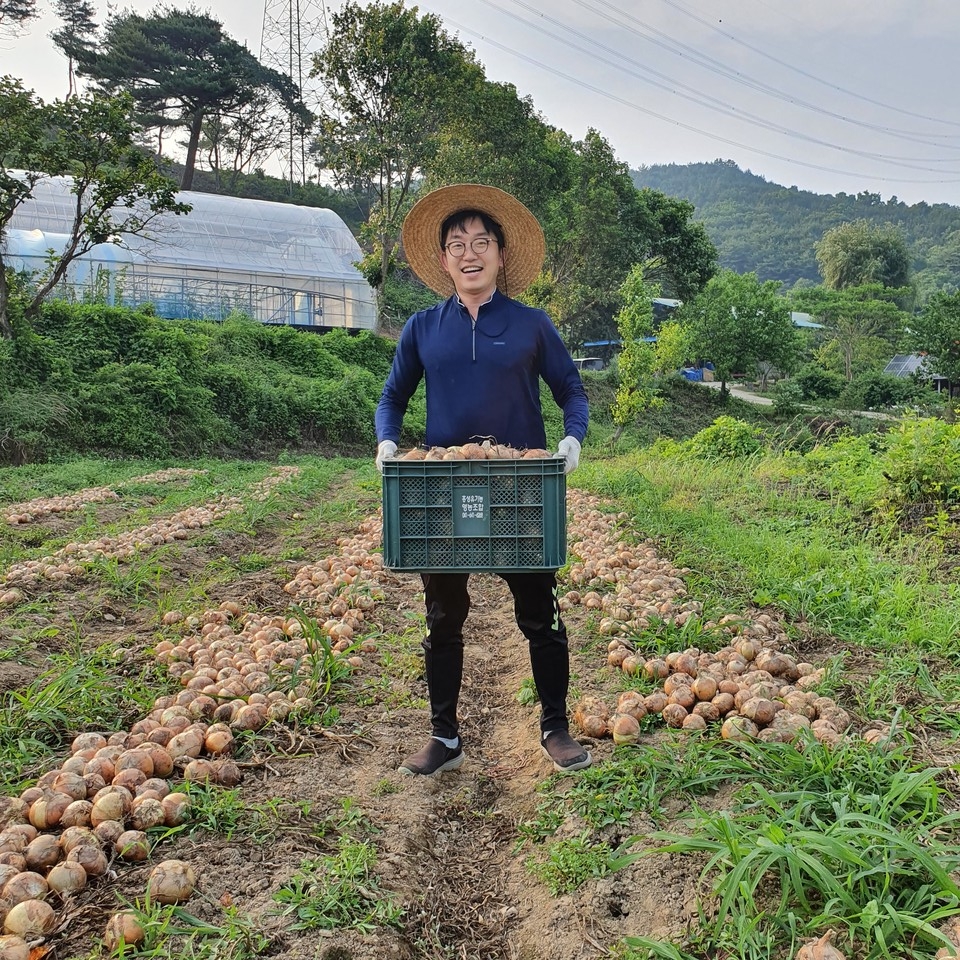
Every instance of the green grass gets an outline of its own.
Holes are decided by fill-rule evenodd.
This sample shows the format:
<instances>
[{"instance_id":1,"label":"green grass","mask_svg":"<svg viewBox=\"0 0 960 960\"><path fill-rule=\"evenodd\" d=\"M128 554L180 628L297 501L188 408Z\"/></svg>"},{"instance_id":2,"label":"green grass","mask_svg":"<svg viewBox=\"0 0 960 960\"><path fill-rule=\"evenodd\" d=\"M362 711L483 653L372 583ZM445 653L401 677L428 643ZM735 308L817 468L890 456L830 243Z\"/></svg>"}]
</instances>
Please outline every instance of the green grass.
<instances>
[{"instance_id":1,"label":"green grass","mask_svg":"<svg viewBox=\"0 0 960 960\"><path fill-rule=\"evenodd\" d=\"M63 752L76 734L85 730L122 730L149 709L157 684L148 668L134 675L127 674L113 645L101 645L89 651L76 641L66 651L50 658L48 669L23 689L8 691L0 697L0 790L7 793L22 789L27 779L37 775L57 753ZM106 689L112 693L108 698L103 695Z\"/></svg>"},{"instance_id":2,"label":"green grass","mask_svg":"<svg viewBox=\"0 0 960 960\"><path fill-rule=\"evenodd\" d=\"M295 874L283 884L273 896L278 912L293 919L293 929L353 929L368 934L383 926L399 926L404 912L380 886L374 868L377 859L375 847L370 843L344 835L339 838L335 852L329 855L304 860Z\"/></svg>"}]
</instances>

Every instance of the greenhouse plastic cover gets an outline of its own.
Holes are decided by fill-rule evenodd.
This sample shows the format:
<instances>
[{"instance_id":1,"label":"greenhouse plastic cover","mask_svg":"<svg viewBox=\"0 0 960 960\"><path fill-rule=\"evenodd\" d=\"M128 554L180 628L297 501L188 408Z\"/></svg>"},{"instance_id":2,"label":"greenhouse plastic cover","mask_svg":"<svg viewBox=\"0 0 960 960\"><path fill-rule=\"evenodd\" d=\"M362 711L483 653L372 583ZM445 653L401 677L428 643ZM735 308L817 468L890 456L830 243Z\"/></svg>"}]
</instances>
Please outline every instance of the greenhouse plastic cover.
<instances>
[{"instance_id":1,"label":"greenhouse plastic cover","mask_svg":"<svg viewBox=\"0 0 960 960\"><path fill-rule=\"evenodd\" d=\"M107 268L141 269L152 275L188 277L224 288L253 286L294 297L298 294L349 302L351 308L339 324L329 309L310 312L338 325L373 327L376 313L373 291L354 265L363 255L351 231L335 212L328 209L186 191L179 192L177 199L192 206L188 214L163 213L151 221L144 237L124 235L118 244L101 244L85 258ZM69 177L46 177L37 182L31 198L18 209L11 222L7 242L9 255L25 260L28 268L39 269L38 259L48 249L61 250L71 229L76 200ZM75 283L92 271L78 263Z\"/></svg>"}]
</instances>

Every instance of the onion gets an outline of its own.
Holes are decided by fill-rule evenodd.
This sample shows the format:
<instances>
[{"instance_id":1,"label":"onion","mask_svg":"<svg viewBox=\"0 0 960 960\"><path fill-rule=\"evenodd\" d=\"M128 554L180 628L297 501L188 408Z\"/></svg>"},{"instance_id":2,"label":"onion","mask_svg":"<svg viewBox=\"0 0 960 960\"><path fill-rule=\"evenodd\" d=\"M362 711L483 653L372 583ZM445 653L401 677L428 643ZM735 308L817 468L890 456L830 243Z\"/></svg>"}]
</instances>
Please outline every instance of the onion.
<instances>
[{"instance_id":1,"label":"onion","mask_svg":"<svg viewBox=\"0 0 960 960\"><path fill-rule=\"evenodd\" d=\"M638 721L642 720L648 712L642 695L634 691L627 691L618 698L617 713L624 714L631 716Z\"/></svg>"},{"instance_id":2,"label":"onion","mask_svg":"<svg viewBox=\"0 0 960 960\"><path fill-rule=\"evenodd\" d=\"M23 853L16 853L9 851L4 853L0 854L0 866L12 866L19 872L26 870L26 861Z\"/></svg>"},{"instance_id":3,"label":"onion","mask_svg":"<svg viewBox=\"0 0 960 960\"><path fill-rule=\"evenodd\" d=\"M16 831L5 831L0 837L0 852L5 853L23 853L30 841L22 832Z\"/></svg>"},{"instance_id":4,"label":"onion","mask_svg":"<svg viewBox=\"0 0 960 960\"><path fill-rule=\"evenodd\" d=\"M707 729L707 723L705 718L701 715L693 712L682 721L681 729L692 732L703 731Z\"/></svg>"},{"instance_id":5,"label":"onion","mask_svg":"<svg viewBox=\"0 0 960 960\"><path fill-rule=\"evenodd\" d=\"M158 777L154 777L143 782L136 790L136 796L155 795L156 799L161 799L170 792L170 786L167 780Z\"/></svg>"},{"instance_id":6,"label":"onion","mask_svg":"<svg viewBox=\"0 0 960 960\"><path fill-rule=\"evenodd\" d=\"M193 893L196 883L194 868L187 862L180 860L168 860L160 863L151 871L147 885L147 897L161 904L173 904L185 902Z\"/></svg>"},{"instance_id":7,"label":"onion","mask_svg":"<svg viewBox=\"0 0 960 960\"><path fill-rule=\"evenodd\" d=\"M640 734L640 729L638 721L632 716L625 714L621 714L614 718L611 729L614 742L618 745L634 744L638 742Z\"/></svg>"},{"instance_id":8,"label":"onion","mask_svg":"<svg viewBox=\"0 0 960 960\"><path fill-rule=\"evenodd\" d=\"M189 819L190 799L186 794L181 792L172 792L160 801L165 813L165 823L168 828L184 824Z\"/></svg>"},{"instance_id":9,"label":"onion","mask_svg":"<svg viewBox=\"0 0 960 960\"><path fill-rule=\"evenodd\" d=\"M235 739L233 734L226 724L216 724L208 730L205 741L205 747L208 752L214 755L226 754L232 751Z\"/></svg>"},{"instance_id":10,"label":"onion","mask_svg":"<svg viewBox=\"0 0 960 960\"><path fill-rule=\"evenodd\" d=\"M60 895L76 893L83 889L87 882L87 872L80 863L67 861L53 866L47 876L47 881L51 890Z\"/></svg>"},{"instance_id":11,"label":"onion","mask_svg":"<svg viewBox=\"0 0 960 960\"><path fill-rule=\"evenodd\" d=\"M74 739L71 745L71 753L75 754L88 749L98 750L106 746L107 742L106 738L101 734L92 732L78 734Z\"/></svg>"},{"instance_id":12,"label":"onion","mask_svg":"<svg viewBox=\"0 0 960 960\"><path fill-rule=\"evenodd\" d=\"M190 761L185 767L183 773L184 779L189 782L216 782L216 768L211 760L202 758L198 758Z\"/></svg>"},{"instance_id":13,"label":"onion","mask_svg":"<svg viewBox=\"0 0 960 960\"><path fill-rule=\"evenodd\" d=\"M759 726L765 726L771 723L778 711L777 705L771 700L760 697L752 697L739 707L741 714L754 722Z\"/></svg>"},{"instance_id":14,"label":"onion","mask_svg":"<svg viewBox=\"0 0 960 960\"><path fill-rule=\"evenodd\" d=\"M142 862L148 858L150 851L150 844L146 833L141 830L127 830L118 837L114 845L115 852L124 860L134 862Z\"/></svg>"},{"instance_id":15,"label":"onion","mask_svg":"<svg viewBox=\"0 0 960 960\"><path fill-rule=\"evenodd\" d=\"M28 869L39 873L44 874L61 859L61 849L58 839L50 834L41 834L26 847L24 854Z\"/></svg>"},{"instance_id":16,"label":"onion","mask_svg":"<svg viewBox=\"0 0 960 960\"><path fill-rule=\"evenodd\" d=\"M104 934L104 943L108 950L112 952L123 946L137 946L145 940L145 932L136 915L133 911L123 911L112 916L108 922Z\"/></svg>"},{"instance_id":17,"label":"onion","mask_svg":"<svg viewBox=\"0 0 960 960\"><path fill-rule=\"evenodd\" d=\"M73 773L66 771L61 771L53 781L52 788L55 792L69 796L73 800L78 800L86 798L87 794L87 785L83 777L82 773Z\"/></svg>"},{"instance_id":18,"label":"onion","mask_svg":"<svg viewBox=\"0 0 960 960\"><path fill-rule=\"evenodd\" d=\"M6 960L30 960L30 949L25 940L18 936L10 935L0 935L0 956Z\"/></svg>"},{"instance_id":19,"label":"onion","mask_svg":"<svg viewBox=\"0 0 960 960\"><path fill-rule=\"evenodd\" d=\"M46 880L41 874L31 871L23 871L11 878L3 887L2 898L10 904L15 904L38 899L46 895L49 888Z\"/></svg>"},{"instance_id":20,"label":"onion","mask_svg":"<svg viewBox=\"0 0 960 960\"><path fill-rule=\"evenodd\" d=\"M66 828L77 826L89 826L93 805L91 801L84 799L80 799L72 802L65 810L60 821L60 826Z\"/></svg>"},{"instance_id":21,"label":"onion","mask_svg":"<svg viewBox=\"0 0 960 960\"><path fill-rule=\"evenodd\" d=\"M718 682L709 676L701 674L691 683L691 688L697 699L701 701L710 701L718 694Z\"/></svg>"},{"instance_id":22,"label":"onion","mask_svg":"<svg viewBox=\"0 0 960 960\"><path fill-rule=\"evenodd\" d=\"M108 866L107 858L99 848L84 844L72 848L67 857L67 862L75 862L82 865L88 876L100 876L107 872Z\"/></svg>"},{"instance_id":23,"label":"onion","mask_svg":"<svg viewBox=\"0 0 960 960\"><path fill-rule=\"evenodd\" d=\"M754 739L758 733L758 727L754 722L745 717L737 715L726 719L722 725L721 730L721 737L726 740L739 741Z\"/></svg>"},{"instance_id":24,"label":"onion","mask_svg":"<svg viewBox=\"0 0 960 960\"><path fill-rule=\"evenodd\" d=\"M6 932L27 940L43 937L52 932L56 923L56 914L50 905L42 901L33 899L18 903L11 908L4 922L4 928Z\"/></svg>"},{"instance_id":25,"label":"onion","mask_svg":"<svg viewBox=\"0 0 960 960\"><path fill-rule=\"evenodd\" d=\"M214 762L215 781L218 785L229 788L238 785L242 778L242 773L237 763L230 759L223 759Z\"/></svg>"},{"instance_id":26,"label":"onion","mask_svg":"<svg viewBox=\"0 0 960 960\"><path fill-rule=\"evenodd\" d=\"M688 715L686 708L679 704L680 703L669 703L663 708L662 715L668 726L680 728Z\"/></svg>"},{"instance_id":27,"label":"onion","mask_svg":"<svg viewBox=\"0 0 960 960\"><path fill-rule=\"evenodd\" d=\"M132 801L128 797L125 790L123 794L118 791L111 793L100 792L91 809L91 824L95 827L105 821L124 821L129 812Z\"/></svg>"},{"instance_id":28,"label":"onion","mask_svg":"<svg viewBox=\"0 0 960 960\"><path fill-rule=\"evenodd\" d=\"M42 796L31 805L29 812L30 822L39 830L49 830L58 826L63 813L73 800L73 798L61 793L45 790Z\"/></svg>"},{"instance_id":29,"label":"onion","mask_svg":"<svg viewBox=\"0 0 960 960\"><path fill-rule=\"evenodd\" d=\"M644 697L644 704L648 712L656 714L661 713L668 702L667 696L661 691L656 691Z\"/></svg>"},{"instance_id":30,"label":"onion","mask_svg":"<svg viewBox=\"0 0 960 960\"><path fill-rule=\"evenodd\" d=\"M589 714L580 719L579 724L583 732L587 737L594 738L600 738L605 736L608 731L608 726L607 719L593 714Z\"/></svg>"},{"instance_id":31,"label":"onion","mask_svg":"<svg viewBox=\"0 0 960 960\"><path fill-rule=\"evenodd\" d=\"M118 821L107 820L97 825L94 832L97 839L106 846L112 846L125 829L124 824Z\"/></svg>"},{"instance_id":32,"label":"onion","mask_svg":"<svg viewBox=\"0 0 960 960\"><path fill-rule=\"evenodd\" d=\"M60 846L64 853L68 854L74 847L85 844L96 847L100 845L96 833L88 826L79 825L70 827L63 831L59 839Z\"/></svg>"},{"instance_id":33,"label":"onion","mask_svg":"<svg viewBox=\"0 0 960 960\"><path fill-rule=\"evenodd\" d=\"M202 734L193 727L175 735L169 742L166 749L175 762L184 762L198 757L203 749L204 739Z\"/></svg>"},{"instance_id":34,"label":"onion","mask_svg":"<svg viewBox=\"0 0 960 960\"><path fill-rule=\"evenodd\" d=\"M714 722L720 720L720 710L714 702L710 701L700 701L693 707L692 714L703 718L705 722Z\"/></svg>"},{"instance_id":35,"label":"onion","mask_svg":"<svg viewBox=\"0 0 960 960\"><path fill-rule=\"evenodd\" d=\"M154 775L154 765L150 754L145 750L138 748L124 751L117 759L115 766L116 774L129 769L135 769L143 772L143 780Z\"/></svg>"},{"instance_id":36,"label":"onion","mask_svg":"<svg viewBox=\"0 0 960 960\"><path fill-rule=\"evenodd\" d=\"M267 718L266 710L260 704L247 704L238 710L231 723L231 727L237 730L258 731L266 724Z\"/></svg>"},{"instance_id":37,"label":"onion","mask_svg":"<svg viewBox=\"0 0 960 960\"><path fill-rule=\"evenodd\" d=\"M84 768L84 776L99 775L107 782L112 780L116 773L114 760L108 756L102 755L97 755L87 762Z\"/></svg>"},{"instance_id":38,"label":"onion","mask_svg":"<svg viewBox=\"0 0 960 960\"><path fill-rule=\"evenodd\" d=\"M145 831L157 826L165 825L165 814L160 800L147 797L141 797L134 800L131 810L130 819L132 827L136 830Z\"/></svg>"},{"instance_id":39,"label":"onion","mask_svg":"<svg viewBox=\"0 0 960 960\"><path fill-rule=\"evenodd\" d=\"M811 941L800 948L795 956L795 960L846 960L845 956L830 943L835 932L829 931L817 940Z\"/></svg>"}]
</instances>

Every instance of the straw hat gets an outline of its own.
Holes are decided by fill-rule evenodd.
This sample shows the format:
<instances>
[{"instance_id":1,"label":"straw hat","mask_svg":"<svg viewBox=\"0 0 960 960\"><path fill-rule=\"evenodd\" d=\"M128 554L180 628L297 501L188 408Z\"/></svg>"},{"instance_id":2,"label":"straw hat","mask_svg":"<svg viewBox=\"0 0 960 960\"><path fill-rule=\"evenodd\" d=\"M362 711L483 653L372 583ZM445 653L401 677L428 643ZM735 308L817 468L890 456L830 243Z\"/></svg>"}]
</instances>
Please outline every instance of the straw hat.
<instances>
[{"instance_id":1,"label":"straw hat","mask_svg":"<svg viewBox=\"0 0 960 960\"><path fill-rule=\"evenodd\" d=\"M498 223L503 230L505 268L500 271L497 284L503 294L514 297L523 292L539 274L545 255L545 241L541 225L527 207L511 195L495 187L478 184L456 184L435 189L418 200L405 219L402 230L403 247L407 261L420 280L433 290L446 298L456 291L453 282L440 263L440 228L447 217L462 210L474 209L484 212Z\"/></svg>"}]
</instances>

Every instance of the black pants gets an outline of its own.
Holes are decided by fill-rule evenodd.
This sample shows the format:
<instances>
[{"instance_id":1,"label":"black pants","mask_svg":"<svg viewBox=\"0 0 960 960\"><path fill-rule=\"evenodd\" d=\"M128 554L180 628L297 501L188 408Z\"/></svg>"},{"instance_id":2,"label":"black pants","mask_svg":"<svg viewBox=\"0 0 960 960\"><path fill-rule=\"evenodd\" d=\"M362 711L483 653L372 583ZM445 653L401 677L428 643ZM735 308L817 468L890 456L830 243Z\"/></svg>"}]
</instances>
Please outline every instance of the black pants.
<instances>
[{"instance_id":1,"label":"black pants","mask_svg":"<svg viewBox=\"0 0 960 960\"><path fill-rule=\"evenodd\" d=\"M528 641L531 667L541 706L540 726L543 732L568 729L566 706L569 678L569 659L566 630L561 620L556 594L556 580L554 572L501 574L512 592L517 625ZM457 709L463 670L463 629L470 607L467 585L469 574L424 574L427 631L423 642L433 735L451 739L458 735Z\"/></svg>"}]
</instances>

